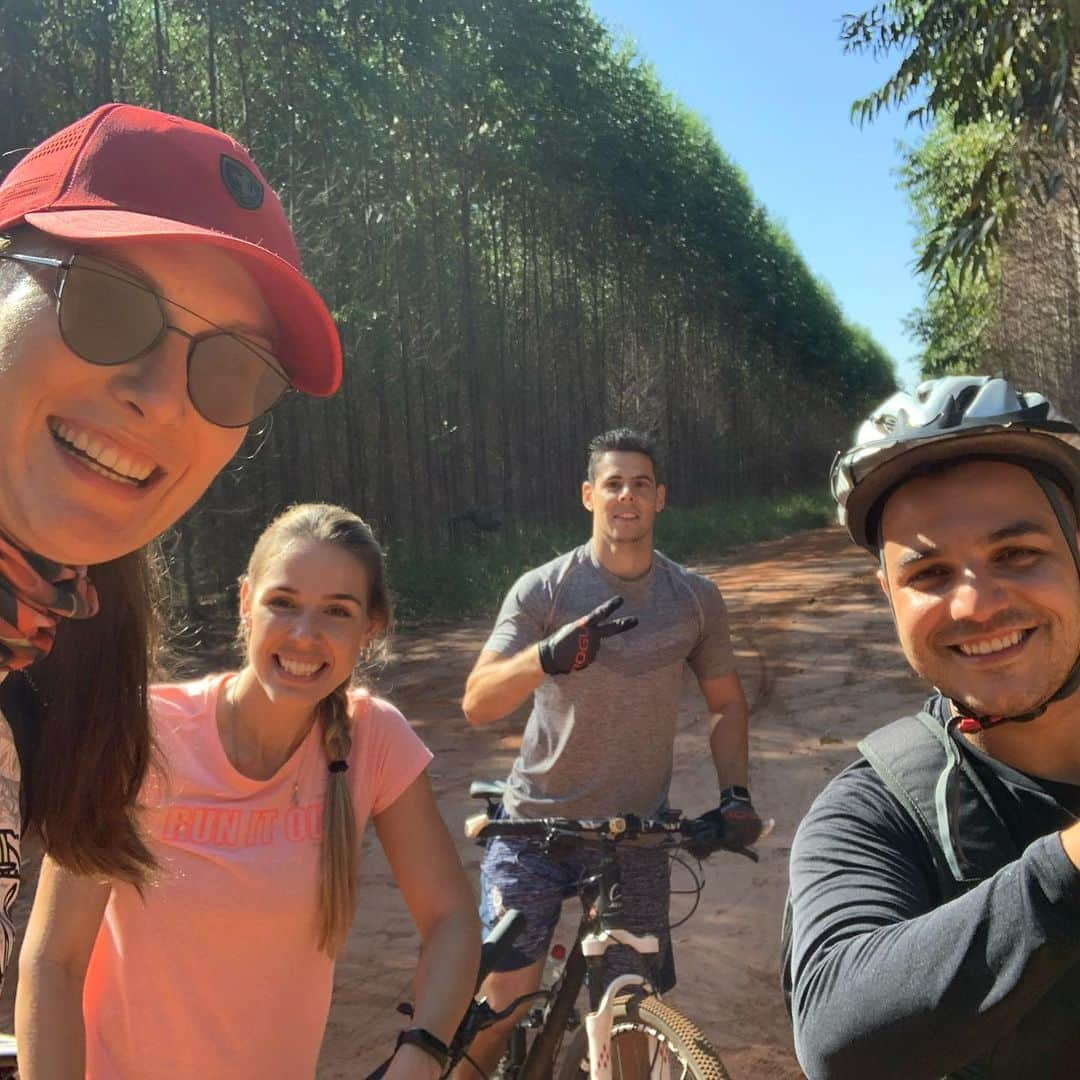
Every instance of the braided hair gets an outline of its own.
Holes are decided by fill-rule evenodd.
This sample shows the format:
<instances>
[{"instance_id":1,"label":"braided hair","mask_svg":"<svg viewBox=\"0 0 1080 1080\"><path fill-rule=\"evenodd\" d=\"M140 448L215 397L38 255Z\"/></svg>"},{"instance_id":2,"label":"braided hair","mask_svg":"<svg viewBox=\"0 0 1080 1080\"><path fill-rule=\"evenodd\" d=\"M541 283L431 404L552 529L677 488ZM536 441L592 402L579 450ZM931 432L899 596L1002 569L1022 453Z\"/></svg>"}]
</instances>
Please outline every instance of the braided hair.
<instances>
[{"instance_id":1,"label":"braided hair","mask_svg":"<svg viewBox=\"0 0 1080 1080\"><path fill-rule=\"evenodd\" d=\"M352 922L356 906L359 847L351 787L346 769L352 746L352 720L348 693L354 682L351 676L317 704L314 717L319 724L328 764L328 777L323 809L317 934L318 946L332 958L340 951ZM291 541L312 541L334 544L353 554L365 569L368 582L367 615L377 627L383 648L392 622L392 605L386 582L383 553L369 525L352 512L335 505L310 503L292 506L272 521L257 540L248 563L247 578L254 582L265 563Z\"/></svg>"}]
</instances>

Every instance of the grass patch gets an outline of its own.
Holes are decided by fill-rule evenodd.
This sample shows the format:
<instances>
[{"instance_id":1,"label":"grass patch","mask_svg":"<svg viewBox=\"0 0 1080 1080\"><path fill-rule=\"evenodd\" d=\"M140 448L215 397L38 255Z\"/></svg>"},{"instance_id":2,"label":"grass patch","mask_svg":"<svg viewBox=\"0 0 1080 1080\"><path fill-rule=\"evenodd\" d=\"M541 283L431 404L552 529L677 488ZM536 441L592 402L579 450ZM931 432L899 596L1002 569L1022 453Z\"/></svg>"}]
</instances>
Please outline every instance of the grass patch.
<instances>
[{"instance_id":1,"label":"grass patch","mask_svg":"<svg viewBox=\"0 0 1080 1080\"><path fill-rule=\"evenodd\" d=\"M518 576L583 542L589 536L589 520L583 511L580 523L543 529L514 530L483 536L476 547L448 553L436 559L419 559L402 546L391 550L388 562L389 579L396 598L398 619L403 623L494 614L510 585ZM834 520L832 504L827 494L814 492L773 499L757 497L697 508L671 507L659 517L656 546L670 557L682 563L717 555L754 541L781 537L802 530L824 526Z\"/></svg>"}]
</instances>

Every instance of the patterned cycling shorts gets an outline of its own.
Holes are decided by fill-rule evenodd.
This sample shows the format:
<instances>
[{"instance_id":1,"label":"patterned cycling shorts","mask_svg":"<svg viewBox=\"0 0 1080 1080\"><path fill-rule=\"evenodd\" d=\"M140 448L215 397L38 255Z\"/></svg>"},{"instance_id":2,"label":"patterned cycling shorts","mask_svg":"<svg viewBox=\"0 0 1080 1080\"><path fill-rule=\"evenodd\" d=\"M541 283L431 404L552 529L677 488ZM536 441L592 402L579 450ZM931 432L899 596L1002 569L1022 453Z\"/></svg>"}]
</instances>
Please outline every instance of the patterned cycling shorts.
<instances>
[{"instance_id":1,"label":"patterned cycling shorts","mask_svg":"<svg viewBox=\"0 0 1080 1080\"><path fill-rule=\"evenodd\" d=\"M564 901L578 895L578 881L599 871L599 851L577 849L556 857L539 852L524 838L496 838L488 844L481 866L481 893L480 916L486 932L492 929L507 909L515 908L523 912L527 925L500 960L495 970L512 971L528 966L547 953ZM669 929L670 863L666 850L626 847L617 851L622 873L624 928L636 934L656 934L660 943L658 970L649 968L657 963L657 958L643 957L625 946L613 946L605 953L605 983L621 973L644 973L662 993L671 989L676 981Z\"/></svg>"}]
</instances>

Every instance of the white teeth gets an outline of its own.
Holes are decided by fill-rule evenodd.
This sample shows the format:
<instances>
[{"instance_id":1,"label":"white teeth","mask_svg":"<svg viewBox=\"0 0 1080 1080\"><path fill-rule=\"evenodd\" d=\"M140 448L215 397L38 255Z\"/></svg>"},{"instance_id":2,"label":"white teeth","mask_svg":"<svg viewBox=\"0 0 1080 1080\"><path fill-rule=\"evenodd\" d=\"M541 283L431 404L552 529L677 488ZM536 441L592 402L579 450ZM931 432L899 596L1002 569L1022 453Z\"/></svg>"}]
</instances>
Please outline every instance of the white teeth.
<instances>
[{"instance_id":1,"label":"white teeth","mask_svg":"<svg viewBox=\"0 0 1080 1080\"><path fill-rule=\"evenodd\" d=\"M304 663L286 657L278 656L278 661L283 669L288 673L295 676L304 677L308 677L312 675L322 667L322 663Z\"/></svg>"},{"instance_id":2,"label":"white teeth","mask_svg":"<svg viewBox=\"0 0 1080 1080\"><path fill-rule=\"evenodd\" d=\"M987 641L958 645L960 651L969 656L986 655L1002 651L1019 643L1023 639L1025 631L1017 630L1003 637L996 637Z\"/></svg>"},{"instance_id":3,"label":"white teeth","mask_svg":"<svg viewBox=\"0 0 1080 1080\"><path fill-rule=\"evenodd\" d=\"M149 477L157 466L151 461L137 458L113 445L108 445L99 438L63 422L55 422L52 426L53 433L63 441L85 455L83 461L102 475L128 483L139 483Z\"/></svg>"}]
</instances>

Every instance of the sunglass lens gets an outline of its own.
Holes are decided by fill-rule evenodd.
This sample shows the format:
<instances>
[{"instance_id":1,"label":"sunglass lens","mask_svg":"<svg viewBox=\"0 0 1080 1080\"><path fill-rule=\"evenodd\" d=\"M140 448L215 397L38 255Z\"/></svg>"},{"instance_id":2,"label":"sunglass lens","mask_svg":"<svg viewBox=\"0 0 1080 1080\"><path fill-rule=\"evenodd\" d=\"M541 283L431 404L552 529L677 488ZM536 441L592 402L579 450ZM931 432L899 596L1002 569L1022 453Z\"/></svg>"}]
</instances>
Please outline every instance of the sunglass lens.
<instances>
[{"instance_id":1,"label":"sunglass lens","mask_svg":"<svg viewBox=\"0 0 1080 1080\"><path fill-rule=\"evenodd\" d=\"M98 365L116 365L132 360L154 345L163 330L164 320L156 295L123 277L119 272L75 262L67 269L60 294L59 319L61 333L68 346L85 360Z\"/></svg>"},{"instance_id":2,"label":"sunglass lens","mask_svg":"<svg viewBox=\"0 0 1080 1080\"><path fill-rule=\"evenodd\" d=\"M215 424L226 427L245 427L273 406L287 389L288 381L271 355L230 334L221 333L198 340L191 355L189 370L189 393L195 406L204 418Z\"/></svg>"}]
</instances>

